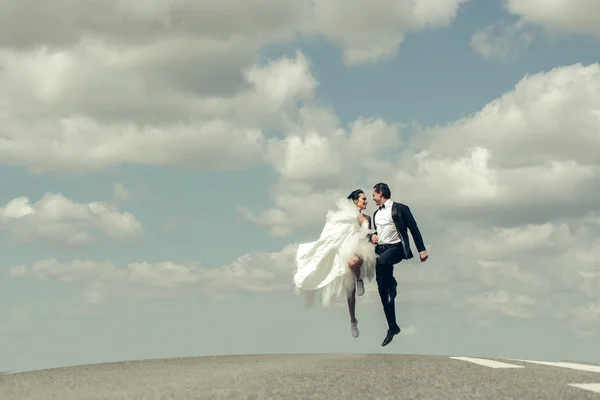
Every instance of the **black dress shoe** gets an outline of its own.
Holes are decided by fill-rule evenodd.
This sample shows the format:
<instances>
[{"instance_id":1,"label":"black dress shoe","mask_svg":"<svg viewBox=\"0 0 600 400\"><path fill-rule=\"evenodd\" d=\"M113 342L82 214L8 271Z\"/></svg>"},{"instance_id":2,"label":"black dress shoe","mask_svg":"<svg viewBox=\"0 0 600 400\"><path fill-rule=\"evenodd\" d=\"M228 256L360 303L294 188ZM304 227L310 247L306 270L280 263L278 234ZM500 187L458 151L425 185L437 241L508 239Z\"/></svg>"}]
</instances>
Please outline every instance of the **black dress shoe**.
<instances>
[{"instance_id":1,"label":"black dress shoe","mask_svg":"<svg viewBox=\"0 0 600 400\"><path fill-rule=\"evenodd\" d=\"M396 327L398 328L394 330L388 330L386 337L382 343L382 346L385 346L390 343L393 339L393 337L401 331L400 327Z\"/></svg>"}]
</instances>

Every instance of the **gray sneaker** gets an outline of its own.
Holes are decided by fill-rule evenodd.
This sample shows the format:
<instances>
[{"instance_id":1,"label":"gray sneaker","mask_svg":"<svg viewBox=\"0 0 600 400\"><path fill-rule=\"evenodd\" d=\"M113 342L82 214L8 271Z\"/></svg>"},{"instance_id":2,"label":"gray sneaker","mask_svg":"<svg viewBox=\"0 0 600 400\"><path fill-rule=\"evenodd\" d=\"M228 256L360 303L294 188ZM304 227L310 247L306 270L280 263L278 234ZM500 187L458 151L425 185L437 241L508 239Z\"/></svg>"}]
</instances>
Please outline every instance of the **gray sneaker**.
<instances>
[{"instance_id":1,"label":"gray sneaker","mask_svg":"<svg viewBox=\"0 0 600 400\"><path fill-rule=\"evenodd\" d=\"M358 296L362 296L365 292L364 283L362 279L358 279L356 283L356 292Z\"/></svg>"},{"instance_id":2,"label":"gray sneaker","mask_svg":"<svg viewBox=\"0 0 600 400\"><path fill-rule=\"evenodd\" d=\"M357 325L358 321L356 320L355 322L351 322L351 329L352 335L355 339L356 338L359 336L359 331L357 327Z\"/></svg>"}]
</instances>

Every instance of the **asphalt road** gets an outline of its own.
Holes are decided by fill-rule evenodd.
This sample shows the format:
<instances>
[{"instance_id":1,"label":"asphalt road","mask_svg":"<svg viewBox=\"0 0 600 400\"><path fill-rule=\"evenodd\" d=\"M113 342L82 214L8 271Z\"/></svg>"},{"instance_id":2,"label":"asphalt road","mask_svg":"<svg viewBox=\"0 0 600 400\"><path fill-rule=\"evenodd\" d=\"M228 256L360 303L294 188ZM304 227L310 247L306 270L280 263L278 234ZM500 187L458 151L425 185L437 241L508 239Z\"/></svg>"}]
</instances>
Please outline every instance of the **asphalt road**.
<instances>
[{"instance_id":1,"label":"asphalt road","mask_svg":"<svg viewBox=\"0 0 600 400\"><path fill-rule=\"evenodd\" d=\"M459 399L529 400L534 399L581 399L600 400L600 367L588 364L539 364L531 362L495 359L456 359L444 356L400 355L260 355L205 357L151 360L78 366L5 375L0 375L0 400L185 400L210 399L412 399L442 400ZM573 386L575 384L588 384L587 389Z\"/></svg>"}]
</instances>

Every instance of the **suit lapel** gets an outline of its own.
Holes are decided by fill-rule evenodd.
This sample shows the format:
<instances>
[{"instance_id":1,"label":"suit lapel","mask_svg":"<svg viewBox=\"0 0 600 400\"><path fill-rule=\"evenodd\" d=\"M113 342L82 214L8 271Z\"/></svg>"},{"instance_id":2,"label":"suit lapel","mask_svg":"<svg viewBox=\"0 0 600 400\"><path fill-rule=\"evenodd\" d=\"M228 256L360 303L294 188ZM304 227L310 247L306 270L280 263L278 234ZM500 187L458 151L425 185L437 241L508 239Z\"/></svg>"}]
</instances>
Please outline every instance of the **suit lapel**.
<instances>
[{"instance_id":1,"label":"suit lapel","mask_svg":"<svg viewBox=\"0 0 600 400\"><path fill-rule=\"evenodd\" d=\"M373 224L373 229L376 230L377 228L375 220L376 215L379 210L378 208L373 214L372 222Z\"/></svg>"},{"instance_id":2,"label":"suit lapel","mask_svg":"<svg viewBox=\"0 0 600 400\"><path fill-rule=\"evenodd\" d=\"M399 203L393 202L392 209L392 220L393 220L395 224L399 224L400 226L404 228L405 226L404 220L403 220L402 216L398 214Z\"/></svg>"}]
</instances>

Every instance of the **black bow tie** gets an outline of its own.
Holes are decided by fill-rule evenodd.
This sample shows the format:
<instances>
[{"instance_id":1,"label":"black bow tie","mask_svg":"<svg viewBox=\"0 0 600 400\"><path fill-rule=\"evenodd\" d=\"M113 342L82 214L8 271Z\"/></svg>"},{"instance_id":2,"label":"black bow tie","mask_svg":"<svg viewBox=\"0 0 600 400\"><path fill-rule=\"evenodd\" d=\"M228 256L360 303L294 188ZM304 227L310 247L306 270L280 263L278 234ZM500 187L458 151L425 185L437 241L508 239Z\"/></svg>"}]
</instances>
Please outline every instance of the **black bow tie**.
<instances>
[{"instance_id":1,"label":"black bow tie","mask_svg":"<svg viewBox=\"0 0 600 400\"><path fill-rule=\"evenodd\" d=\"M385 208L385 204L384 204L380 206L379 205L379 210L384 209Z\"/></svg>"}]
</instances>

